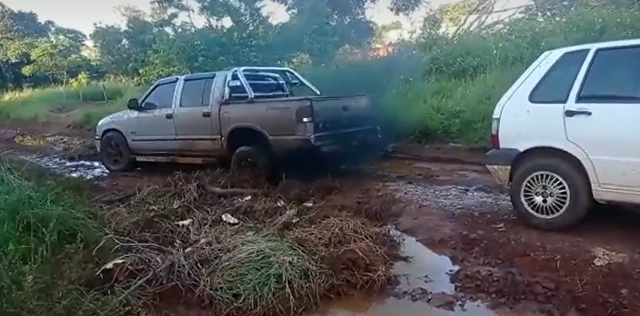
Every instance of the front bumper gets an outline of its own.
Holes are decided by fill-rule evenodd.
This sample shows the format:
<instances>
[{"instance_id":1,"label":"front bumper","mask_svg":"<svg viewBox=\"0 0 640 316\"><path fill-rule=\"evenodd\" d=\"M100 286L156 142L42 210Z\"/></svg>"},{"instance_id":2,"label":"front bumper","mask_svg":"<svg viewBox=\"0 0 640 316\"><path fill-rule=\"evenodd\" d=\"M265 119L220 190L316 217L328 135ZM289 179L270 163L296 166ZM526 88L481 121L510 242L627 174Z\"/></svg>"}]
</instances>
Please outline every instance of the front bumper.
<instances>
[{"instance_id":1,"label":"front bumper","mask_svg":"<svg viewBox=\"0 0 640 316\"><path fill-rule=\"evenodd\" d=\"M512 164L520 153L520 151L516 149L506 148L499 149L493 149L486 153L487 162L486 167L489 171L497 183L505 187L509 187L511 180L511 172Z\"/></svg>"}]
</instances>

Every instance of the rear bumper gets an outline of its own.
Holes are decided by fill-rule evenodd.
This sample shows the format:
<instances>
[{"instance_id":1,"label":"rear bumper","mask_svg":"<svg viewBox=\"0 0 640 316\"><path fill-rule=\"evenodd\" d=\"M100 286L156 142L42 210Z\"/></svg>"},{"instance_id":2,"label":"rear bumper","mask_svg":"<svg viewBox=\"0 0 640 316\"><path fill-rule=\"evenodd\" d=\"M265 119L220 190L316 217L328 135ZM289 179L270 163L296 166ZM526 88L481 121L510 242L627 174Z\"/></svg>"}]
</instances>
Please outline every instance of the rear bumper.
<instances>
[{"instance_id":1,"label":"rear bumper","mask_svg":"<svg viewBox=\"0 0 640 316\"><path fill-rule=\"evenodd\" d=\"M284 155L294 151L317 150L324 154L378 151L382 149L382 145L380 129L376 126L351 129L312 135L308 137L296 137L292 138L288 137L272 137L271 142L277 155Z\"/></svg>"},{"instance_id":2,"label":"rear bumper","mask_svg":"<svg viewBox=\"0 0 640 316\"><path fill-rule=\"evenodd\" d=\"M498 184L508 187L510 184L511 167L513 162L521 151L517 150L518 149L505 148L499 149L493 149L486 153L487 162L486 166L489 171L492 175L494 179Z\"/></svg>"},{"instance_id":3,"label":"rear bumper","mask_svg":"<svg viewBox=\"0 0 640 316\"><path fill-rule=\"evenodd\" d=\"M378 127L366 127L342 131L319 134L315 135L310 138L311 145L324 153L331 153L350 152L370 149L374 151L379 150L378 146L381 146L381 134Z\"/></svg>"}]
</instances>

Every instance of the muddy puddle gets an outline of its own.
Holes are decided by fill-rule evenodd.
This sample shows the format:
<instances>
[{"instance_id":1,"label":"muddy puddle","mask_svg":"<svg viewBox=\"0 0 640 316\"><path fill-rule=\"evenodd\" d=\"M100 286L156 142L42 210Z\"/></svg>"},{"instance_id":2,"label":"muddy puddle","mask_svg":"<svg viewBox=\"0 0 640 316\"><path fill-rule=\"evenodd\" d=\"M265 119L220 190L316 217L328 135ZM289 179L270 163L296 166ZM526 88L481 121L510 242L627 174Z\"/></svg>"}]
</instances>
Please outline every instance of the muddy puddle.
<instances>
[{"instance_id":1,"label":"muddy puddle","mask_svg":"<svg viewBox=\"0 0 640 316\"><path fill-rule=\"evenodd\" d=\"M77 160L71 160L58 156L48 156L28 155L26 156L21 156L22 159L41 166L59 174L70 177L90 180L100 177L105 176L110 172L99 162L95 161Z\"/></svg>"},{"instance_id":2,"label":"muddy puddle","mask_svg":"<svg viewBox=\"0 0 640 316\"><path fill-rule=\"evenodd\" d=\"M455 285L450 282L450 274L458 269L448 257L435 253L420 243L414 238L403 234L403 255L409 257L409 260L396 263L394 270L399 282L391 296L386 298L350 299L337 302L329 305L319 312L313 314L313 316L387 316L391 315L406 316L489 316L499 315L490 310L485 304L478 302L466 302L463 295L455 294Z\"/></svg>"}]
</instances>

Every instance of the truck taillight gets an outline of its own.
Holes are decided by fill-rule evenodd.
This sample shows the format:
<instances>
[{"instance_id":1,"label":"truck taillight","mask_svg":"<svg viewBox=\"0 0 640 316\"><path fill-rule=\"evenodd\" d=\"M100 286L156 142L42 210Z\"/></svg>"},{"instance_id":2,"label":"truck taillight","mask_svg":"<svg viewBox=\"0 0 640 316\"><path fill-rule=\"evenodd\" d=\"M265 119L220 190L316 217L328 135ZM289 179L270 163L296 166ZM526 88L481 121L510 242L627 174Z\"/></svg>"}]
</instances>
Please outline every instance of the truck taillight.
<instances>
[{"instance_id":1,"label":"truck taillight","mask_svg":"<svg viewBox=\"0 0 640 316\"><path fill-rule=\"evenodd\" d=\"M491 132L490 139L492 149L496 149L500 148L499 135L499 125L500 121L499 118L493 118L492 121Z\"/></svg>"},{"instance_id":2,"label":"truck taillight","mask_svg":"<svg viewBox=\"0 0 640 316\"><path fill-rule=\"evenodd\" d=\"M299 123L309 123L313 122L313 109L311 105L306 105L308 106L304 106L297 109L295 114L296 120Z\"/></svg>"}]
</instances>

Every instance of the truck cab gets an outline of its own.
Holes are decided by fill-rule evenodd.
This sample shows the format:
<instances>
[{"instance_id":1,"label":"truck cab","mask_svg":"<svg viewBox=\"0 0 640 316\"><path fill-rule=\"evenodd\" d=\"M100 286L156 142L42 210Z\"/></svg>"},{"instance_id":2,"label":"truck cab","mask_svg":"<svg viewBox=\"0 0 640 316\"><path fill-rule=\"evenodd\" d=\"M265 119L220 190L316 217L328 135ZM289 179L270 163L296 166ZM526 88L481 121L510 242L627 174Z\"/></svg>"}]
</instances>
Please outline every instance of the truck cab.
<instances>
[{"instance_id":1,"label":"truck cab","mask_svg":"<svg viewBox=\"0 0 640 316\"><path fill-rule=\"evenodd\" d=\"M365 96L330 97L321 95L319 90L294 70L276 67L241 67L228 70L168 77L158 80L138 99L128 100L128 109L108 116L99 122L96 129L95 142L104 165L111 171L124 171L130 169L139 161L200 163L222 158L231 158L232 166L240 160L257 160L264 170L271 169L276 161L289 153L301 150L316 150L324 153L354 150L354 145L370 146L379 142L380 135L370 108L369 99Z\"/></svg>"}]
</instances>

